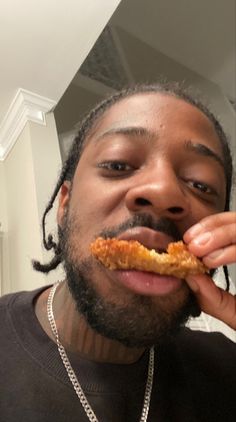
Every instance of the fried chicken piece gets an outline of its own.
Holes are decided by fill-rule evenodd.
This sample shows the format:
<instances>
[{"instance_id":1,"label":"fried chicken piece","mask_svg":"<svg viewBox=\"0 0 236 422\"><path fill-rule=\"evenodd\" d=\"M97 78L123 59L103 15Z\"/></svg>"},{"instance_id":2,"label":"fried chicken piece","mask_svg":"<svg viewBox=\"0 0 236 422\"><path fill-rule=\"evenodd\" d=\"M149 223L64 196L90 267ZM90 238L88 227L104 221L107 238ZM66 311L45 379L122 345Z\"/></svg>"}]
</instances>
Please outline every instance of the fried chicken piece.
<instances>
[{"instance_id":1,"label":"fried chicken piece","mask_svg":"<svg viewBox=\"0 0 236 422\"><path fill-rule=\"evenodd\" d=\"M167 249L167 253L157 253L154 249L150 250L145 247L137 241L133 240L119 240L115 238L106 239L99 237L90 245L91 252L103 265L111 270L122 269L145 271L174 276L180 278L184 278L188 275L192 274L193 275L207 272L208 270L201 261L188 251L186 246L182 241L170 243Z\"/></svg>"}]
</instances>

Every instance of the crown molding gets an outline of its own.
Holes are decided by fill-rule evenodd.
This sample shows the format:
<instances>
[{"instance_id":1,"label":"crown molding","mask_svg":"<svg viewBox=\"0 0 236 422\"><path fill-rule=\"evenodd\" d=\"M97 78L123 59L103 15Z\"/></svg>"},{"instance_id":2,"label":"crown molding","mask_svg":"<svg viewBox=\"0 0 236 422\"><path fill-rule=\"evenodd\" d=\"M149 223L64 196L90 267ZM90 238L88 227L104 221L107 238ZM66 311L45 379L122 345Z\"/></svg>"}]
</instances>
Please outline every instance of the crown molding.
<instances>
[{"instance_id":1,"label":"crown molding","mask_svg":"<svg viewBox=\"0 0 236 422\"><path fill-rule=\"evenodd\" d=\"M42 125L46 125L45 114L55 108L56 102L50 99L20 88L17 92L0 126L0 161L4 161L11 150L20 134L28 121L35 122Z\"/></svg>"}]
</instances>

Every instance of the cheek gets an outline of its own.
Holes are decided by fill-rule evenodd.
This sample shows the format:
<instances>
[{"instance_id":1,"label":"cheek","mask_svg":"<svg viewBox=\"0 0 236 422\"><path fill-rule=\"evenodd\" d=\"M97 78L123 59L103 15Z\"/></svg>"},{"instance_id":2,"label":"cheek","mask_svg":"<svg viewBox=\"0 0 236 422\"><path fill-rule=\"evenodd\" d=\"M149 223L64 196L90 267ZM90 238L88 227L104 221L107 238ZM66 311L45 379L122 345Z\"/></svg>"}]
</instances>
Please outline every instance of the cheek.
<instances>
[{"instance_id":1,"label":"cheek","mask_svg":"<svg viewBox=\"0 0 236 422\"><path fill-rule=\"evenodd\" d=\"M79 183L73 187L71 205L73 212L84 218L84 224L95 224L96 226L102 222L102 220L109 218L111 219L111 223L113 226L112 220L118 212L125 208L125 200L126 194L130 187L128 181L121 181L111 182L93 175L93 173L87 176L85 172L82 177L78 177ZM104 220L103 226L108 223Z\"/></svg>"},{"instance_id":2,"label":"cheek","mask_svg":"<svg viewBox=\"0 0 236 422\"><path fill-rule=\"evenodd\" d=\"M192 196L191 200L189 212L189 217L183 222L184 228L184 230L180 231L183 233L189 229L190 227L199 222L204 218L211 215L219 213L219 209L215 208L217 207L211 204L207 204L203 201L199 201L199 200L193 197Z\"/></svg>"},{"instance_id":3,"label":"cheek","mask_svg":"<svg viewBox=\"0 0 236 422\"><path fill-rule=\"evenodd\" d=\"M118 193L114 189L112 190L105 186L99 186L99 183L93 183L85 182L73 187L69 209L69 216L70 224L72 225L73 235L72 241L73 243L73 247L77 249L79 248L84 257L89 254L89 245L100 233L106 227L111 227L124 221L123 195Z\"/></svg>"}]
</instances>

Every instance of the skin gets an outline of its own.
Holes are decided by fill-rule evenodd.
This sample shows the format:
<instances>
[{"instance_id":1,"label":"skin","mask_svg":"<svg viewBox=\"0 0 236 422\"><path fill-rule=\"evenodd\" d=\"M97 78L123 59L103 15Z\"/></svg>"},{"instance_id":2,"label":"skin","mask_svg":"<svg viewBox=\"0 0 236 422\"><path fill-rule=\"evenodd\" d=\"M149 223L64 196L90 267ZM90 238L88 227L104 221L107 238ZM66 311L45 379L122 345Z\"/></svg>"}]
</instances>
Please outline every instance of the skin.
<instances>
[{"instance_id":1,"label":"skin","mask_svg":"<svg viewBox=\"0 0 236 422\"><path fill-rule=\"evenodd\" d=\"M225 177L223 168L219 161L223 159L220 142L212 124L204 114L188 103L167 95L149 93L136 95L122 100L110 108L95 125L88 138L76 170L72 185L68 181L63 184L60 194L58 213L58 224L62 227L66 214L75 224L70 240L74 260L91 257L89 245L104 228L117 226L136 214L147 213L157 220L164 217L174 221L189 250L202 259L211 268L234 262L236 254L236 220L235 213L223 212L225 201ZM81 353L94 360L111 362L128 363L135 361L143 353L141 349L131 349L99 335L90 328L78 313L65 283L59 287L54 303L54 311L61 341L68 350ZM187 278L186 282L196 295L202 310L220 319L236 329L236 301L234 297L218 288L209 277L201 275ZM92 283L101 296L117 304L123 304L132 299L132 294L114 281L107 271L94 267ZM52 337L46 316L46 302L48 294L48 289L39 298L36 304L36 314L45 331ZM170 296L169 308L180 306L186 296L187 284L183 282ZM207 147L218 159L204 155L195 147L189 147L189 141ZM151 297L152 305L159 306L165 303L166 297ZM210 239L203 244L199 242L210 231ZM114 161L121 163L114 168Z\"/></svg>"},{"instance_id":2,"label":"skin","mask_svg":"<svg viewBox=\"0 0 236 422\"><path fill-rule=\"evenodd\" d=\"M189 250L197 256L201 257L204 263L211 268L216 268L220 266L235 263L236 259L236 212L225 212L212 216L206 217L187 231L184 235L184 240L188 245ZM211 278L205 275L191 276L186 281L195 294L202 310L212 316L221 320L227 324L232 328L236 330L236 297L229 293L217 287Z\"/></svg>"}]
</instances>

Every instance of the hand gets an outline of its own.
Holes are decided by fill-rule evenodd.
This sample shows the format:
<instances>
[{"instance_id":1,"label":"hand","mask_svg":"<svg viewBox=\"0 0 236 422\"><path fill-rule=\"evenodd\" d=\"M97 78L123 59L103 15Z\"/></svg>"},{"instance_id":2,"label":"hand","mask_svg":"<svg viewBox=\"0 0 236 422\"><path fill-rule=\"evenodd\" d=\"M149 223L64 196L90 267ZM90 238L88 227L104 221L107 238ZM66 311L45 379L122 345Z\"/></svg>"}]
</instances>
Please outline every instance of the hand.
<instances>
[{"instance_id":1,"label":"hand","mask_svg":"<svg viewBox=\"0 0 236 422\"><path fill-rule=\"evenodd\" d=\"M184 240L187 245L190 252L201 258L205 265L211 268L216 268L222 265L226 265L236 262L236 212L225 212L206 217L197 224L191 227L184 235ZM230 326L231 328L236 329L236 297L220 288L216 286L212 279L206 275L197 275L195 276L189 276L186 280L189 286L194 292L198 300L200 306L203 311L221 320Z\"/></svg>"}]
</instances>

